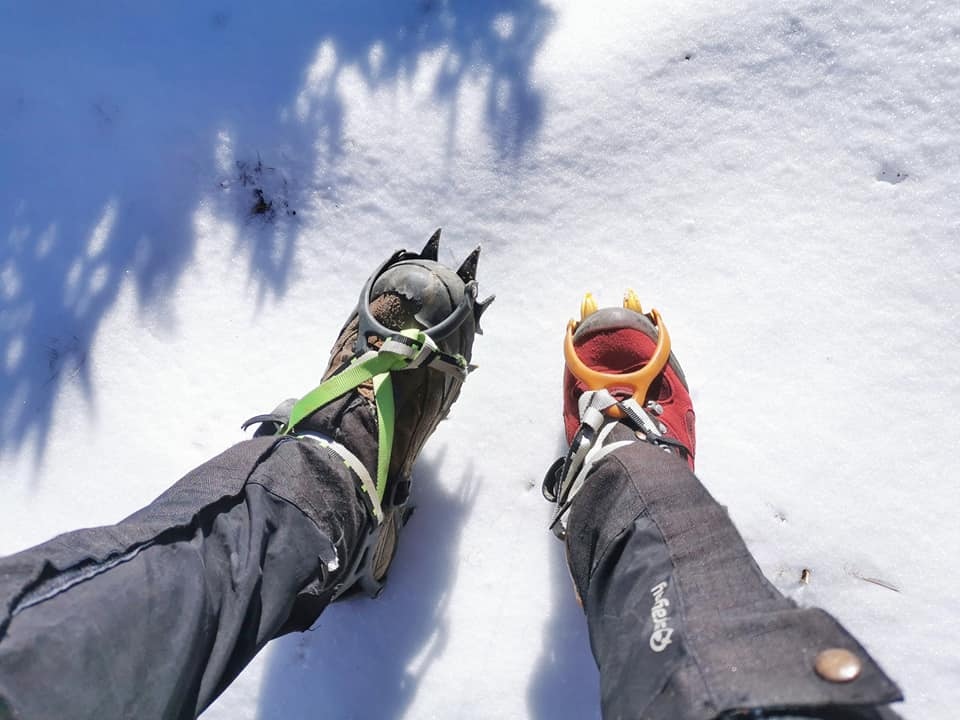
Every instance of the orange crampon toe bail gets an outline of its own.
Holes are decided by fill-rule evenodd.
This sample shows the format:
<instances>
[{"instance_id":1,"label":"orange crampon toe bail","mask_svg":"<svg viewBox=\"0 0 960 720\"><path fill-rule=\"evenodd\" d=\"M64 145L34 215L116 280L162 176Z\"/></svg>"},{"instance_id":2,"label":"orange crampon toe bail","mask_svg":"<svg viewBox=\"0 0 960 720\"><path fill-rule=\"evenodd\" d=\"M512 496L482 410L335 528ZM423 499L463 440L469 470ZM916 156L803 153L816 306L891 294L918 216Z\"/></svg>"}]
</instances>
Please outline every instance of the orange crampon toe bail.
<instances>
[{"instance_id":1,"label":"orange crampon toe bail","mask_svg":"<svg viewBox=\"0 0 960 720\"><path fill-rule=\"evenodd\" d=\"M661 373L669 360L671 349L670 337L662 318L656 309L652 309L646 315L657 329L657 342L655 350L648 362L640 369L625 373L608 373L595 370L587 366L576 353L573 336L580 323L572 318L568 323L564 344L564 353L566 366L574 376L586 385L589 390L625 390L642 406L652 383ZM581 305L581 322L598 310L598 304L591 293L586 293ZM637 294L629 288L624 295L623 307L638 313L643 313ZM624 413L617 405L612 405L603 411L612 418L620 419Z\"/></svg>"}]
</instances>

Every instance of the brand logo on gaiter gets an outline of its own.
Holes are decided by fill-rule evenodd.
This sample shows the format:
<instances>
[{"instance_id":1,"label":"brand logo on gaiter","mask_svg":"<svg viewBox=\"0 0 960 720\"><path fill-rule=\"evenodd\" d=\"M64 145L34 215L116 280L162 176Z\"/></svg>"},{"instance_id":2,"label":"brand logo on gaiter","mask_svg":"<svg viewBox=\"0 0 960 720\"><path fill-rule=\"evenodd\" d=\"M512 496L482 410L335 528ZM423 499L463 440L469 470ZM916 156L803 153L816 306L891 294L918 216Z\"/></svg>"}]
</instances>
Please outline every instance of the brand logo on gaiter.
<instances>
[{"instance_id":1,"label":"brand logo on gaiter","mask_svg":"<svg viewBox=\"0 0 960 720\"><path fill-rule=\"evenodd\" d=\"M669 585L664 581L655 586L651 590L654 600L651 612L654 630L650 638L649 645L654 652L663 652L672 641L673 628L669 627L670 618L668 609L670 604L669 600L664 596Z\"/></svg>"}]
</instances>

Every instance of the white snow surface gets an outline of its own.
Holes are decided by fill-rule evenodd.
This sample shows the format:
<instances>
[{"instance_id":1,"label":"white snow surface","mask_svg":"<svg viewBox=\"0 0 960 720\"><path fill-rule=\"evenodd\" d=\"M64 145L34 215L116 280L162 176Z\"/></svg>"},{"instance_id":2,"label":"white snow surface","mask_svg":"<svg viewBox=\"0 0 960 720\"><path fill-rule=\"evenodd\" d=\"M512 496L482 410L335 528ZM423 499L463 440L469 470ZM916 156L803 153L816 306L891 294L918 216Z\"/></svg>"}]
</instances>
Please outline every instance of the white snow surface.
<instances>
[{"instance_id":1,"label":"white snow surface","mask_svg":"<svg viewBox=\"0 0 960 720\"><path fill-rule=\"evenodd\" d=\"M628 286L663 313L688 378L698 416L698 474L731 515L768 578L801 604L822 606L841 620L903 687L905 718L950 719L960 703L957 449L960 349L960 5L951 0L544 2L408 0L268 3L7 3L0 12L0 553L8 554L75 527L114 523L153 498L185 472L243 437L238 423L316 385L329 348L371 269L399 246L417 250L438 225L445 228L441 259L456 263L479 242L481 294L497 293L474 351L479 368L416 466L414 514L383 595L331 606L311 631L272 642L203 717L207 718L598 718L598 677L539 481L561 449L561 334L586 289L613 305ZM273 211L252 216L257 187Z\"/></svg>"}]
</instances>

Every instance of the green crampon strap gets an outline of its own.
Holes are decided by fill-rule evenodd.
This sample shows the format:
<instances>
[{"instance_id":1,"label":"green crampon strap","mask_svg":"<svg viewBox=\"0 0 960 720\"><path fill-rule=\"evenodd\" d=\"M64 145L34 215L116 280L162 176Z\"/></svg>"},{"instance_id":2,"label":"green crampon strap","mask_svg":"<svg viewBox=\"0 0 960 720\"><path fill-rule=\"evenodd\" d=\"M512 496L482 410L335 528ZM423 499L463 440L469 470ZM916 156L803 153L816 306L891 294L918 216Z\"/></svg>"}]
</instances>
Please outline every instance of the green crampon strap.
<instances>
[{"instance_id":1,"label":"green crampon strap","mask_svg":"<svg viewBox=\"0 0 960 720\"><path fill-rule=\"evenodd\" d=\"M287 425L281 434L288 434L303 420L317 410L376 376L407 365L408 360L399 355L383 353L371 356L367 359L357 363L325 381L301 398L293 407Z\"/></svg>"},{"instance_id":2,"label":"green crampon strap","mask_svg":"<svg viewBox=\"0 0 960 720\"><path fill-rule=\"evenodd\" d=\"M371 352L355 360L350 367L323 382L295 403L286 426L280 432L281 436L290 434L301 421L321 408L367 381L373 382L378 428L378 454L376 488L378 501L382 501L385 492L393 445L395 410L391 371L405 369L416 357L425 344L433 345L423 332L415 329L408 329L399 333L413 342L411 353L406 355L381 349L375 353Z\"/></svg>"},{"instance_id":3,"label":"green crampon strap","mask_svg":"<svg viewBox=\"0 0 960 720\"><path fill-rule=\"evenodd\" d=\"M387 478L390 464L394 432L395 409L392 382L392 377L388 372L373 377L378 425L378 434L379 448L387 448L386 452L378 451L378 460L376 486L378 498L382 500L385 494Z\"/></svg>"}]
</instances>

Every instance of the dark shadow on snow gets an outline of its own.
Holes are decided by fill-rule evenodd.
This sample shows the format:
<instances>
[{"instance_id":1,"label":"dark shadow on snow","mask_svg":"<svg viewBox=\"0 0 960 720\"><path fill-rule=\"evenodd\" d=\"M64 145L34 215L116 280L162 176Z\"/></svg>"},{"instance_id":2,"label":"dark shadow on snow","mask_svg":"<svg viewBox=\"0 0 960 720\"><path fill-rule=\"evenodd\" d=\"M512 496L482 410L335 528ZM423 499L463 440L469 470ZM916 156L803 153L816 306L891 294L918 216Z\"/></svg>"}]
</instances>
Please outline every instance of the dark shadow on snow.
<instances>
[{"instance_id":1,"label":"dark shadow on snow","mask_svg":"<svg viewBox=\"0 0 960 720\"><path fill-rule=\"evenodd\" d=\"M540 658L532 674L527 699L529 717L533 720L552 720L556 718L579 718L585 720L600 718L599 674L590 649L585 615L576 602L573 584L566 567L563 545L557 541L550 554L552 605L550 609L550 620L544 631Z\"/></svg>"},{"instance_id":2,"label":"dark shadow on snow","mask_svg":"<svg viewBox=\"0 0 960 720\"><path fill-rule=\"evenodd\" d=\"M336 80L345 68L357 69L371 87L411 79L428 53L442 53L442 67L433 89L435 97L449 105L451 125L456 124L457 96L463 81L470 77L490 77L484 111L490 134L501 157L518 156L541 127L544 100L530 82L531 66L548 30L553 13L538 1L490 0L483 2L423 0L414 3L358 0L327 14L321 26L320 47L328 40L332 51L328 65L316 79L311 100L325 119L328 160L333 161L342 150L343 102L336 91Z\"/></svg>"},{"instance_id":3,"label":"dark shadow on snow","mask_svg":"<svg viewBox=\"0 0 960 720\"><path fill-rule=\"evenodd\" d=\"M531 65L546 35L552 13L539 2L358 1L301 3L280 1L266 4L195 3L125 4L106 9L66 4L27 3L0 8L2 56L16 61L14 71L0 74L0 419L0 452L33 442L41 458L58 393L69 383L78 383L95 412L89 352L102 321L125 286L133 288L140 310L163 329L177 324L166 301L196 258L197 236L193 215L204 199L242 228L233 252L247 259L250 281L261 302L267 294L282 296L289 280L299 221L295 211L350 180L337 174L337 164L347 151L342 133L346 105L334 81L347 68L356 68L371 87L408 80L427 54L442 53L443 67L434 86L435 97L448 108L450 128L455 128L460 84L469 77L489 78L485 115L491 141L501 159L517 158L534 139L543 119L543 99L530 82ZM330 56L327 82L312 83L310 73L320 52ZM303 87L310 86L305 119L288 117ZM215 159L226 135L233 153L227 171ZM141 402L161 390L145 377ZM333 239L315 252L335 252Z\"/></svg>"},{"instance_id":4,"label":"dark shadow on snow","mask_svg":"<svg viewBox=\"0 0 960 720\"><path fill-rule=\"evenodd\" d=\"M587 720L600 717L599 675L590 647L585 614L576 601L573 582L567 569L564 544L558 541L553 543L549 557L552 604L549 611L550 619L544 630L540 658L531 678L527 699L528 717L532 720L552 720L556 718L576 718ZM568 449L565 438L560 438L556 452L557 456L565 455Z\"/></svg>"},{"instance_id":5,"label":"dark shadow on snow","mask_svg":"<svg viewBox=\"0 0 960 720\"><path fill-rule=\"evenodd\" d=\"M414 498L417 508L401 537L401 543L385 588L377 599L359 598L333 604L322 614L310 632L285 636L272 643L272 653L260 693L258 717L262 720L291 720L313 718L374 718L386 720L402 717L418 691L419 680L430 666L442 654L447 640L447 609L458 566L459 534L474 502L477 490L472 468L465 470L456 491L447 491L438 485L436 474L443 465L443 454L432 465L418 464L414 474Z\"/></svg>"}]
</instances>

